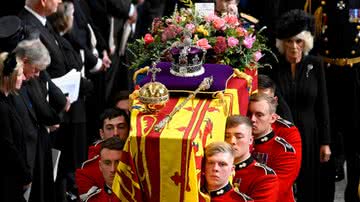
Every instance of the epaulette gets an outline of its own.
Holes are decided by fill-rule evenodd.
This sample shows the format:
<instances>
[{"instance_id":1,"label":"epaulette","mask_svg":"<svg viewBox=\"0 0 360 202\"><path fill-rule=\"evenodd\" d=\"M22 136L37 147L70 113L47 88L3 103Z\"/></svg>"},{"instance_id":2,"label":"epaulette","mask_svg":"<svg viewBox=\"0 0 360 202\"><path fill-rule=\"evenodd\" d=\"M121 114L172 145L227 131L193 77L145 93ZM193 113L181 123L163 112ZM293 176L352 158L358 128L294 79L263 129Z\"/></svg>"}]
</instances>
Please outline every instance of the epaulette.
<instances>
[{"instance_id":1,"label":"epaulette","mask_svg":"<svg viewBox=\"0 0 360 202\"><path fill-rule=\"evenodd\" d=\"M240 190L236 187L234 187L234 189L235 193L236 193L241 196L244 200L246 202L250 202L254 201L252 198L245 194L239 191Z\"/></svg>"},{"instance_id":2,"label":"epaulette","mask_svg":"<svg viewBox=\"0 0 360 202\"><path fill-rule=\"evenodd\" d=\"M276 175L275 171L273 169L269 167L264 164L257 162L256 161L255 166L263 169L264 170L266 175Z\"/></svg>"},{"instance_id":3,"label":"epaulette","mask_svg":"<svg viewBox=\"0 0 360 202\"><path fill-rule=\"evenodd\" d=\"M254 24L256 24L260 21L258 19L250 15L244 13L240 13L240 17L241 17Z\"/></svg>"},{"instance_id":4,"label":"epaulette","mask_svg":"<svg viewBox=\"0 0 360 202\"><path fill-rule=\"evenodd\" d=\"M93 146L96 146L101 143L105 141L102 139L100 140L98 140L93 143Z\"/></svg>"},{"instance_id":5,"label":"epaulette","mask_svg":"<svg viewBox=\"0 0 360 202\"><path fill-rule=\"evenodd\" d=\"M87 191L89 192L80 195L80 198L82 202L86 202L92 197L100 193L101 191L101 189L95 186L93 186Z\"/></svg>"},{"instance_id":6,"label":"epaulette","mask_svg":"<svg viewBox=\"0 0 360 202\"><path fill-rule=\"evenodd\" d=\"M295 150L292 145L288 143L285 139L282 138L277 136L276 138L275 136L275 141L281 144L284 148L286 152L290 152L295 153Z\"/></svg>"},{"instance_id":7,"label":"epaulette","mask_svg":"<svg viewBox=\"0 0 360 202\"><path fill-rule=\"evenodd\" d=\"M81 169L83 169L85 165L99 158L99 155L97 155L92 158L87 160L82 163Z\"/></svg>"},{"instance_id":8,"label":"epaulette","mask_svg":"<svg viewBox=\"0 0 360 202\"><path fill-rule=\"evenodd\" d=\"M291 122L285 119L281 118L277 119L276 121L289 128L294 126L295 125Z\"/></svg>"}]
</instances>

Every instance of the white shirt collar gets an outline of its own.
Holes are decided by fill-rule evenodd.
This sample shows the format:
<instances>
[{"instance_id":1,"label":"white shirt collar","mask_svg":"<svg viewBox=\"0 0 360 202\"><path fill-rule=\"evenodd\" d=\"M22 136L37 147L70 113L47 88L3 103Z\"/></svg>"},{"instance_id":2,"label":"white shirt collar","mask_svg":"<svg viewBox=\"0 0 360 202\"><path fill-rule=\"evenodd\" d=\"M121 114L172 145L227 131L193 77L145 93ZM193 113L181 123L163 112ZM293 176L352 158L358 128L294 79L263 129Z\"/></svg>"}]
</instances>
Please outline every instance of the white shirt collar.
<instances>
[{"instance_id":1,"label":"white shirt collar","mask_svg":"<svg viewBox=\"0 0 360 202\"><path fill-rule=\"evenodd\" d=\"M35 16L41 23L44 27L46 24L46 17L42 16L41 16L29 7L26 5L25 4L25 9Z\"/></svg>"}]
</instances>

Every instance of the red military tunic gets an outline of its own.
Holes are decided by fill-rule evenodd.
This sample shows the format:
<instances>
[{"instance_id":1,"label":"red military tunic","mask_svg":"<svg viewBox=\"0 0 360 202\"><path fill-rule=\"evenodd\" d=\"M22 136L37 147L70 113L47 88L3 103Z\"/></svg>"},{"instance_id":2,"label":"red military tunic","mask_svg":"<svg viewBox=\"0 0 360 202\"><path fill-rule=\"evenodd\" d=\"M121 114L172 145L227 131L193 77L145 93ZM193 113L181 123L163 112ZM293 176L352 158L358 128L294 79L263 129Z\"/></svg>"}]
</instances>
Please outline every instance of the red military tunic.
<instances>
[{"instance_id":1,"label":"red military tunic","mask_svg":"<svg viewBox=\"0 0 360 202\"><path fill-rule=\"evenodd\" d=\"M240 192L237 188L233 188L229 182L226 186L218 190L214 191L212 191L209 193L211 198L211 202L254 202L254 200L245 194Z\"/></svg>"},{"instance_id":2,"label":"red military tunic","mask_svg":"<svg viewBox=\"0 0 360 202\"><path fill-rule=\"evenodd\" d=\"M86 193L94 186L98 187L102 187L103 186L105 182L102 174L99 168L99 155L97 155L91 159L88 160L83 163L82 168L76 170L75 175L75 177L76 183L78 187L78 191L79 195Z\"/></svg>"},{"instance_id":3,"label":"red military tunic","mask_svg":"<svg viewBox=\"0 0 360 202\"><path fill-rule=\"evenodd\" d=\"M104 185L102 189L97 187L93 187L90 191L80 196L82 202L120 202L120 199L118 198L117 197L108 186Z\"/></svg>"},{"instance_id":4,"label":"red military tunic","mask_svg":"<svg viewBox=\"0 0 360 202\"><path fill-rule=\"evenodd\" d=\"M252 156L246 160L242 162L235 164L235 177L233 178L233 182L234 186L238 188L240 192L244 193L249 196L257 202L276 202L278 197L278 193L279 187L277 176L274 171L274 170L263 164L258 163Z\"/></svg>"},{"instance_id":5,"label":"red military tunic","mask_svg":"<svg viewBox=\"0 0 360 202\"><path fill-rule=\"evenodd\" d=\"M259 162L265 164L271 168L275 171L278 177L279 187L278 198L277 202L293 202L295 201L292 189L292 186L298 174L298 170L299 166L298 163L295 149L284 139L275 135L273 131L261 138L254 141L254 148L253 155L257 160Z\"/></svg>"},{"instance_id":6,"label":"red military tunic","mask_svg":"<svg viewBox=\"0 0 360 202\"><path fill-rule=\"evenodd\" d=\"M88 159L91 159L100 154L101 144L104 140L99 140L95 142L94 141L93 145L89 146L88 153Z\"/></svg>"},{"instance_id":7,"label":"red military tunic","mask_svg":"<svg viewBox=\"0 0 360 202\"><path fill-rule=\"evenodd\" d=\"M298 169L298 173L299 173L301 165L302 155L302 143L300 133L297 127L292 123L291 122L281 118L278 118L272 125L273 130L276 135L283 138L290 144L293 146L296 152L297 160L297 164L299 165Z\"/></svg>"}]
</instances>

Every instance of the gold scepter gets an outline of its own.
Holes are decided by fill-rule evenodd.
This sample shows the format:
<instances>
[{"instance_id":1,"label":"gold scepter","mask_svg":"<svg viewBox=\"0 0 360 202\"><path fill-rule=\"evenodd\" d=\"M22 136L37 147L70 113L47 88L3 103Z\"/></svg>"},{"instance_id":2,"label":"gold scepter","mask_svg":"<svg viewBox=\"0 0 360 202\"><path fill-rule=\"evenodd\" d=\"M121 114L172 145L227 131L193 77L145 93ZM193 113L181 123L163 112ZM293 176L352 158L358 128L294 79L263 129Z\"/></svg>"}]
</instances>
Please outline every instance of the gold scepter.
<instances>
[{"instance_id":1,"label":"gold scepter","mask_svg":"<svg viewBox=\"0 0 360 202\"><path fill-rule=\"evenodd\" d=\"M200 91L209 89L213 82L213 77L211 76L212 77L207 77L203 79L198 88L185 99L182 103L175 107L173 111L163 119L157 124L153 127L156 132L160 132L165 126L180 109L191 99L196 96L196 94Z\"/></svg>"}]
</instances>

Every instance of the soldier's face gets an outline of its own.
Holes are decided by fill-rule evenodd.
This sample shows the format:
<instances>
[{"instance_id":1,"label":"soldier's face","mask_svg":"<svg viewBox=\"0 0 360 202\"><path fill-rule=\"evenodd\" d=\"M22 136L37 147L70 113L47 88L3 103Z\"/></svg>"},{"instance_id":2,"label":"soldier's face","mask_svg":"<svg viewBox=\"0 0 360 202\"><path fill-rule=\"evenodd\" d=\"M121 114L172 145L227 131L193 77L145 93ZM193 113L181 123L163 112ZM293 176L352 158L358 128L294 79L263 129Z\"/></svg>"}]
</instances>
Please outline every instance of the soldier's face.
<instances>
[{"instance_id":1,"label":"soldier's face","mask_svg":"<svg viewBox=\"0 0 360 202\"><path fill-rule=\"evenodd\" d=\"M270 113L270 107L266 100L262 100L260 101L253 101L249 103L248 111L247 115L251 120L253 125L252 132L253 135L255 139L260 136L265 135L271 131L271 124L275 122L276 118L276 114L274 113Z\"/></svg>"},{"instance_id":2,"label":"soldier's face","mask_svg":"<svg viewBox=\"0 0 360 202\"><path fill-rule=\"evenodd\" d=\"M207 185L207 189L210 191L222 188L223 187L228 183L229 178L232 173L233 169L234 171L233 159L232 155L228 153L218 153L206 158L205 163L205 176Z\"/></svg>"},{"instance_id":3,"label":"soldier's face","mask_svg":"<svg viewBox=\"0 0 360 202\"><path fill-rule=\"evenodd\" d=\"M120 116L110 119L108 118L104 120L102 129L100 129L100 135L102 139L107 139L114 136L118 136L120 139L125 140L127 139L129 132L129 128L124 116Z\"/></svg>"},{"instance_id":4,"label":"soldier's face","mask_svg":"<svg viewBox=\"0 0 360 202\"><path fill-rule=\"evenodd\" d=\"M117 166L120 160L122 155L122 151L114 150L112 150L105 148L101 150L100 155L99 166L100 170L102 173L106 184L111 187L113 182L114 177L116 172Z\"/></svg>"},{"instance_id":5,"label":"soldier's face","mask_svg":"<svg viewBox=\"0 0 360 202\"><path fill-rule=\"evenodd\" d=\"M300 62L302 57L303 52L305 43L304 40L300 39L296 37L292 37L294 38L285 39L284 42L284 53L286 58L291 64L295 64Z\"/></svg>"},{"instance_id":6,"label":"soldier's face","mask_svg":"<svg viewBox=\"0 0 360 202\"><path fill-rule=\"evenodd\" d=\"M241 124L235 127L225 129L225 141L231 145L234 150L234 162L237 163L246 160L250 152L250 146L253 142L252 132L251 127L248 126L244 124Z\"/></svg>"}]
</instances>

